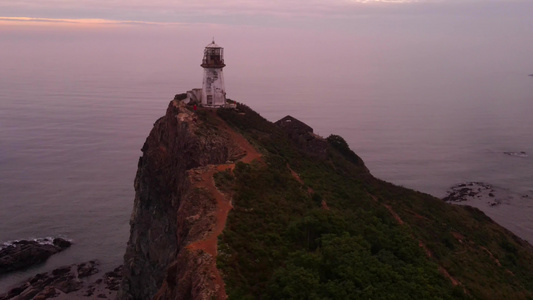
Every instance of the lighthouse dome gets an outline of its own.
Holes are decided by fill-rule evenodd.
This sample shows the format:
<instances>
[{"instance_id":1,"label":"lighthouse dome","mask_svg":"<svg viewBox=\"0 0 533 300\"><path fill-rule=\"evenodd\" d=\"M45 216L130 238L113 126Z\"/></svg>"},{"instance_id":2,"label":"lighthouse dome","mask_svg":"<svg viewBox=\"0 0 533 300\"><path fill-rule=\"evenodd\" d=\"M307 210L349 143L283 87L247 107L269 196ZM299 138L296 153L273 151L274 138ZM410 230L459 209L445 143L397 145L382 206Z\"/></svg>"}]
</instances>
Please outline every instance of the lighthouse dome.
<instances>
[{"instance_id":1,"label":"lighthouse dome","mask_svg":"<svg viewBox=\"0 0 533 300\"><path fill-rule=\"evenodd\" d=\"M214 41L212 42L210 42L212 43L204 47L209 48L223 48L218 45L214 43L216 42Z\"/></svg>"},{"instance_id":2,"label":"lighthouse dome","mask_svg":"<svg viewBox=\"0 0 533 300\"><path fill-rule=\"evenodd\" d=\"M209 44L205 47L208 48L222 48L222 47L216 44L214 40L213 39L212 43Z\"/></svg>"}]
</instances>

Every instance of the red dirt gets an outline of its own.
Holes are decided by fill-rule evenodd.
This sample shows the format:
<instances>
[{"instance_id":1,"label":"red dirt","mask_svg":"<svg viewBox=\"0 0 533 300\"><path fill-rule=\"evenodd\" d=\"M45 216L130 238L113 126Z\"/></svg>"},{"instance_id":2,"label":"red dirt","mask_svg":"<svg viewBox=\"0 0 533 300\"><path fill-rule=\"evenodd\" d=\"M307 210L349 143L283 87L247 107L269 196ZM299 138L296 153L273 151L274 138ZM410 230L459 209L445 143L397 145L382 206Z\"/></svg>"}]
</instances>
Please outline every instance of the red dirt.
<instances>
[{"instance_id":1,"label":"red dirt","mask_svg":"<svg viewBox=\"0 0 533 300\"><path fill-rule=\"evenodd\" d=\"M446 277L451 281L454 286L461 285L461 283L451 276L445 268L441 266L439 266L439 271Z\"/></svg>"},{"instance_id":2,"label":"red dirt","mask_svg":"<svg viewBox=\"0 0 533 300\"><path fill-rule=\"evenodd\" d=\"M290 171L292 176L301 184L303 185L305 184L304 182L301 178L298 173L297 173L292 169L288 163L287 162L287 167ZM314 190L310 187L309 188L308 186L307 191L310 195L312 195L314 194ZM322 205L324 205L323 203ZM327 209L329 209L328 207ZM327 204L326 205L327 207Z\"/></svg>"},{"instance_id":3,"label":"red dirt","mask_svg":"<svg viewBox=\"0 0 533 300\"><path fill-rule=\"evenodd\" d=\"M216 222L209 235L203 240L197 241L187 246L190 249L201 249L215 257L217 253L217 239L219 234L223 231L228 214L232 207L230 198L223 194L216 188L213 177L214 174L219 171L223 171L227 169L231 169L235 165L210 165L206 171L201 176L201 181L196 182L194 187L199 188L203 188L209 192L215 199L217 208L215 214Z\"/></svg>"},{"instance_id":4,"label":"red dirt","mask_svg":"<svg viewBox=\"0 0 533 300\"><path fill-rule=\"evenodd\" d=\"M297 173L292 169L288 163L286 165L289 170L290 170L291 174L299 183L303 185L304 183L304 182L301 178L298 173Z\"/></svg>"},{"instance_id":5,"label":"red dirt","mask_svg":"<svg viewBox=\"0 0 533 300\"><path fill-rule=\"evenodd\" d=\"M329 208L326 201L324 200L323 199L321 203L322 209L327 210L329 210Z\"/></svg>"},{"instance_id":6,"label":"red dirt","mask_svg":"<svg viewBox=\"0 0 533 300\"><path fill-rule=\"evenodd\" d=\"M216 206L215 217L216 221L211 231L205 239L193 242L186 247L190 250L202 250L214 257L213 262L216 262L217 249L218 241L218 237L224 230L228 214L232 208L231 199L231 195L225 195L216 188L213 175L218 172L228 170L234 171L235 164L223 164L219 165L209 165L206 171L201 174L201 180L195 183L194 187L199 188L203 188L209 192L216 200ZM223 120L219 119L221 129L230 136L230 139L246 152L246 155L239 160L245 163L250 163L255 160L261 161L261 154L240 134L231 129ZM215 284L221 287L218 291L217 299L226 299L225 285L220 273L214 263L210 268L214 277ZM211 115L218 118L215 113Z\"/></svg>"},{"instance_id":7,"label":"red dirt","mask_svg":"<svg viewBox=\"0 0 533 300\"><path fill-rule=\"evenodd\" d=\"M415 216L416 218L421 219L428 221L430 220L428 218L421 215L411 210L405 209L404 211L409 213Z\"/></svg>"},{"instance_id":8,"label":"red dirt","mask_svg":"<svg viewBox=\"0 0 533 300\"><path fill-rule=\"evenodd\" d=\"M392 208L392 207L386 204L383 204L389 211L396 221L401 225L405 224L404 223L404 222L400 217Z\"/></svg>"},{"instance_id":9,"label":"red dirt","mask_svg":"<svg viewBox=\"0 0 533 300\"><path fill-rule=\"evenodd\" d=\"M428 249L426 245L420 240L419 239L419 244L418 244L420 248L422 248L426 254L427 257L432 258L433 256L432 252Z\"/></svg>"},{"instance_id":10,"label":"red dirt","mask_svg":"<svg viewBox=\"0 0 533 300\"><path fill-rule=\"evenodd\" d=\"M494 256L486 247L480 246L480 248L488 253L491 258L495 263L496 265L500 267L502 266L499 260L495 257Z\"/></svg>"},{"instance_id":11,"label":"red dirt","mask_svg":"<svg viewBox=\"0 0 533 300\"><path fill-rule=\"evenodd\" d=\"M451 233L454 238L459 242L462 244L465 239L465 237L461 234L457 232L452 231Z\"/></svg>"}]
</instances>

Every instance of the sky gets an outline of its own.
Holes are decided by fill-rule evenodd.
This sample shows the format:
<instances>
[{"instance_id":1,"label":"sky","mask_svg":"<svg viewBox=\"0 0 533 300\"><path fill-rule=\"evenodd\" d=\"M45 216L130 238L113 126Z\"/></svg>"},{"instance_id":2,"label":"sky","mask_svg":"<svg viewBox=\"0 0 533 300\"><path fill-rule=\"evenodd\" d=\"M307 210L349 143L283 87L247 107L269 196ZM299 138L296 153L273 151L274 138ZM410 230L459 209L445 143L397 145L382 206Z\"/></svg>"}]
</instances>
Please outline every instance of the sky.
<instances>
[{"instance_id":1,"label":"sky","mask_svg":"<svg viewBox=\"0 0 533 300\"><path fill-rule=\"evenodd\" d=\"M112 62L120 59L136 61L140 68L150 66L164 70L169 61L182 66L185 75L197 70L198 52L214 38L226 49L229 76L247 77L251 70L258 76L277 77L286 75L304 77L321 72L317 77L353 76L354 70L365 70L364 78L370 78L375 69L386 70L388 65L399 69L416 69L409 76L426 76L431 72L439 74L446 68L452 74L469 72L476 73L483 66L492 65L495 71L502 66L529 73L532 68L530 54L533 50L533 0L245 0L39 0L0 0L0 42L3 46L1 54L12 61L34 57L32 63L48 55L65 59L72 55L72 60L89 61L92 53L99 53ZM397 73L374 75L383 79L387 74L398 79ZM62 49L80 49L65 54ZM182 59L175 63L176 54ZM256 59L259 52L263 60Z\"/></svg>"},{"instance_id":2,"label":"sky","mask_svg":"<svg viewBox=\"0 0 533 300\"><path fill-rule=\"evenodd\" d=\"M13 61L32 56L37 60L47 55L47 51L63 59L68 58L60 49L67 49L76 43L93 52L85 51L88 56L98 52L110 60L126 58L162 69L177 55L183 58L179 62L188 74L197 69L198 53L214 37L219 45L227 48L226 59L232 62L229 75L247 77L250 70L262 70L255 76L276 77L287 74L307 76L319 69L330 77L343 76L365 68L365 78L369 77L374 70L388 65L400 68L414 64L419 76L426 76L427 70L438 73L444 68L450 68L449 58L453 58L455 68L450 72L475 72L483 65L494 65L495 70L501 65L508 65L510 69L532 68L530 54L533 50L533 0L253 0L150 0L0 0L0 42L4 46L0 53ZM76 55L77 61L89 61ZM259 52L264 59L256 59ZM160 59L155 63L153 54ZM144 42L139 49L139 40Z\"/></svg>"},{"instance_id":3,"label":"sky","mask_svg":"<svg viewBox=\"0 0 533 300\"><path fill-rule=\"evenodd\" d=\"M45 23L52 22L71 23L144 24L150 25L161 24L214 24L277 27L303 27L312 28L333 27L342 28L352 22L354 18L368 18L384 16L431 16L452 15L457 18L491 16L529 19L533 13L533 1L529 0L257 0L253 1L235 0L216 1L212 0L200 0L196 1L184 0L173 1L169 0L39 0L0 0L0 18L1 22L38 22Z\"/></svg>"}]
</instances>

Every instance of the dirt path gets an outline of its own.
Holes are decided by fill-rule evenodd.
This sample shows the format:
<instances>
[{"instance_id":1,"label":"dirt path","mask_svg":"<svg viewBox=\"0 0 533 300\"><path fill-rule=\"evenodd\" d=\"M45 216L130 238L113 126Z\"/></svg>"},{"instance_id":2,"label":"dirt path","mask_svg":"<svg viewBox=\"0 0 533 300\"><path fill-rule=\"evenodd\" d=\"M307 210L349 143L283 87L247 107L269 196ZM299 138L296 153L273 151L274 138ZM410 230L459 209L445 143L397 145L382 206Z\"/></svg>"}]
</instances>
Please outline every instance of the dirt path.
<instances>
[{"instance_id":1,"label":"dirt path","mask_svg":"<svg viewBox=\"0 0 533 300\"><path fill-rule=\"evenodd\" d=\"M213 256L217 256L217 243L218 237L222 232L224 228L228 213L232 208L231 200L229 196L225 195L216 188L213 176L216 172L223 171L234 168L234 164L228 164L224 165L210 165L206 171L201 176L201 180L196 182L194 186L196 188L203 188L216 199L216 210L215 214L216 222L211 231L205 239L197 241L188 245L188 249L201 249Z\"/></svg>"},{"instance_id":2,"label":"dirt path","mask_svg":"<svg viewBox=\"0 0 533 300\"><path fill-rule=\"evenodd\" d=\"M301 178L298 173L293 170L288 163L286 165L289 170L291 173L291 174L300 184L305 185L304 181ZM308 186L307 191L310 195L312 195L314 194L314 190L310 187L309 188ZM327 204L324 199L323 201L322 199L322 207L329 210L329 207L328 209Z\"/></svg>"},{"instance_id":3,"label":"dirt path","mask_svg":"<svg viewBox=\"0 0 533 300\"><path fill-rule=\"evenodd\" d=\"M210 268L214 277L215 284L220 287L217 294L217 299L226 299L225 285L220 273L215 264L217 255L218 237L224 230L229 212L232 208L231 195L222 193L215 185L214 174L218 172L229 170L233 171L235 164L231 164L209 165L205 171L201 175L201 179L194 184L194 188L203 188L216 199L215 223L210 233L202 240L196 241L186 247L191 250L202 250L213 256L213 264ZM231 129L224 121L219 118L220 122L219 128L229 135L230 139L238 145L247 154L238 161L246 163L250 163L255 160L261 160L262 155L240 134ZM211 115L218 118L215 113Z\"/></svg>"}]
</instances>

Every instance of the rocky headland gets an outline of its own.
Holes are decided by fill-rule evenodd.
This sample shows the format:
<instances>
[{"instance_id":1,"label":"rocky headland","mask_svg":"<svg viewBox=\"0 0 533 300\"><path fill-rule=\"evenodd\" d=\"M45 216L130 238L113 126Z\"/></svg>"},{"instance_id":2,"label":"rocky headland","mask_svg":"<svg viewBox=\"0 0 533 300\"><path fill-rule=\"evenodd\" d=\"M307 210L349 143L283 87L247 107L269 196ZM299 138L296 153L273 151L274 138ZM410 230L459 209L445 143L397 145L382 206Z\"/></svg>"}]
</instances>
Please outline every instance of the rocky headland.
<instances>
[{"instance_id":1,"label":"rocky headland","mask_svg":"<svg viewBox=\"0 0 533 300\"><path fill-rule=\"evenodd\" d=\"M340 136L320 137L308 125L288 116L275 123L270 123L248 107L238 103L230 108L212 109L200 107L194 108L178 97L169 104L165 115L156 121L143 147L134 184L136 192L130 224L130 237L124 258L123 277L117 299L190 299L265 298L271 299L306 298L341 298L356 294L364 298L408 297L422 299L437 297L444 299L497 299L502 296L526 299L533 296L533 251L530 245L495 223L477 209L464 206L454 206L434 197L387 183L373 177L362 161ZM456 186L446 200L450 202L480 196L494 197L494 206L499 203L497 191L482 182Z\"/></svg>"},{"instance_id":2,"label":"rocky headland","mask_svg":"<svg viewBox=\"0 0 533 300\"><path fill-rule=\"evenodd\" d=\"M229 198L216 191L212 177L217 168L230 169L235 161L246 158L253 150L246 140L229 128L217 115L215 110L205 109L196 113L182 101L175 100L170 103L165 116L157 120L142 149L143 155L139 160L135 186L136 194L130 223L131 227L130 237L124 258L124 277L118 299L150 299L154 297L161 299L202 299L221 298L225 295L223 282L216 270L216 236L213 232L223 230L219 218L225 218L218 208L222 205L227 206L225 214L231 205ZM215 245L204 242L211 239Z\"/></svg>"}]
</instances>

